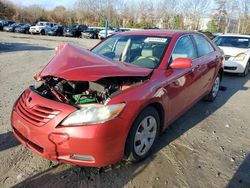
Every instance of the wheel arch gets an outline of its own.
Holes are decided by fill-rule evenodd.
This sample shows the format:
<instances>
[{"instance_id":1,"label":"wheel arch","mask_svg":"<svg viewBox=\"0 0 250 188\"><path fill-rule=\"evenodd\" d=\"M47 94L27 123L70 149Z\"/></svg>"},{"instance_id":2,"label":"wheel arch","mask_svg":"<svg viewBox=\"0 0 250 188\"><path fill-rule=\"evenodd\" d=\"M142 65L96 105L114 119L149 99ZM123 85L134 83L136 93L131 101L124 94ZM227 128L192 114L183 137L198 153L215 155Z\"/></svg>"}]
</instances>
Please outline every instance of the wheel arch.
<instances>
[{"instance_id":1,"label":"wheel arch","mask_svg":"<svg viewBox=\"0 0 250 188\"><path fill-rule=\"evenodd\" d=\"M163 107L162 104L161 104L158 102L155 102L151 103L144 108L144 109L151 106L152 107L154 107L158 113L160 118L160 132L162 132L164 126L165 118L165 112Z\"/></svg>"},{"instance_id":2,"label":"wheel arch","mask_svg":"<svg viewBox=\"0 0 250 188\"><path fill-rule=\"evenodd\" d=\"M133 125L136 120L136 119L145 109L149 107L153 107L157 112L159 116L160 122L160 134L163 130L165 118L165 112L164 108L162 104L158 102L152 102L146 105L142 108L141 109L136 115L131 126L130 125L130 130L129 128L128 133L126 137L124 149L124 157L126 158L128 157L127 148L126 150L129 135L131 130L132 130Z\"/></svg>"},{"instance_id":3,"label":"wheel arch","mask_svg":"<svg viewBox=\"0 0 250 188\"><path fill-rule=\"evenodd\" d=\"M222 67L221 67L219 71L217 72L221 75L220 76L221 81L223 79L224 71Z\"/></svg>"}]
</instances>

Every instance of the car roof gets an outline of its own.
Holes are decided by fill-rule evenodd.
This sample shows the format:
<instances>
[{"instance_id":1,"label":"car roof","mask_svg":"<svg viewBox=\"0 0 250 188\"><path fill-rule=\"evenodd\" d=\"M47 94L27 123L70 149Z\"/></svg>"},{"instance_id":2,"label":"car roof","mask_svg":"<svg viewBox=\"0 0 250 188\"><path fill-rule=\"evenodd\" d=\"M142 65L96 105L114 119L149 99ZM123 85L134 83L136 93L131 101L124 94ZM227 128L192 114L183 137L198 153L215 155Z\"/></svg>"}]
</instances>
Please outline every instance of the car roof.
<instances>
[{"instance_id":1,"label":"car roof","mask_svg":"<svg viewBox=\"0 0 250 188\"><path fill-rule=\"evenodd\" d=\"M195 31L181 30L174 30L158 29L150 29L146 30L142 30L130 31L126 31L118 34L125 35L145 35L158 36L162 36L173 37L175 35L189 34L196 33L200 33Z\"/></svg>"},{"instance_id":2,"label":"car roof","mask_svg":"<svg viewBox=\"0 0 250 188\"><path fill-rule=\"evenodd\" d=\"M223 35L218 35L221 36L234 37L245 37L250 38L250 35L246 35L236 34L221 34Z\"/></svg>"}]
</instances>

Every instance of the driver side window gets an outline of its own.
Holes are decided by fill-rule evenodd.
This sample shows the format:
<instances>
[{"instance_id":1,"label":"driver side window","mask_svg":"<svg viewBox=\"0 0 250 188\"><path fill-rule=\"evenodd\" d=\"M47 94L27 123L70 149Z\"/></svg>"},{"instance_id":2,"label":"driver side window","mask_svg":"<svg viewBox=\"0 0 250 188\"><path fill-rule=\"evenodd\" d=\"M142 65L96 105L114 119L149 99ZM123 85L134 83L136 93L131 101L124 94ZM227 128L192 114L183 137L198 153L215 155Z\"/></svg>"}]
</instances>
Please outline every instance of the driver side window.
<instances>
[{"instance_id":1,"label":"driver side window","mask_svg":"<svg viewBox=\"0 0 250 188\"><path fill-rule=\"evenodd\" d=\"M178 41L172 53L172 57L171 55L172 60L175 60L177 58L188 58L193 59L197 58L197 53L195 49L195 47L191 38L189 37L191 36L182 36Z\"/></svg>"}]
</instances>

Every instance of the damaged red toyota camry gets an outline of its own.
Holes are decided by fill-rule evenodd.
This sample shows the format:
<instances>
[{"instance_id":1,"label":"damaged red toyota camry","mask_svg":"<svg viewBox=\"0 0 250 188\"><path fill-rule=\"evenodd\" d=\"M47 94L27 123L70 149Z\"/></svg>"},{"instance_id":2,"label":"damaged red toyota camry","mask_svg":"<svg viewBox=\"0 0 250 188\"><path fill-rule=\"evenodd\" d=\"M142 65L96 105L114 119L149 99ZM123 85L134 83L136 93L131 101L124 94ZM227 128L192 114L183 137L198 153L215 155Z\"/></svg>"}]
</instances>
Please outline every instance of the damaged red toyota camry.
<instances>
[{"instance_id":1,"label":"damaged red toyota camry","mask_svg":"<svg viewBox=\"0 0 250 188\"><path fill-rule=\"evenodd\" d=\"M120 33L103 41L89 51L71 44L64 44L59 46L55 55L42 71L35 76L37 83L24 91L16 102L13 108L11 120L14 134L20 142L41 156L51 160L78 165L100 167L113 164L125 158L131 161L139 161L147 157L153 149L161 132L199 100L203 98L209 101L213 101L217 95L223 71L222 67L223 53L205 36L197 32L157 30L145 30Z\"/></svg>"}]
</instances>

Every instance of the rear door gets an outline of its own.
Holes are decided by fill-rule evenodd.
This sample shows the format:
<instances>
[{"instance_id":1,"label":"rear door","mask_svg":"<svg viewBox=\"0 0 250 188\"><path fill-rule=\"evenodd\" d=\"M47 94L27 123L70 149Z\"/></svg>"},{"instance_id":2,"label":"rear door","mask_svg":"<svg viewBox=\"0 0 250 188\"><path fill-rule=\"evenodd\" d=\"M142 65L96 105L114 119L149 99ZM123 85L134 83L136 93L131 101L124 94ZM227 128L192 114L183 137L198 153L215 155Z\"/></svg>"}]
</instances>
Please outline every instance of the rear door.
<instances>
[{"instance_id":1,"label":"rear door","mask_svg":"<svg viewBox=\"0 0 250 188\"><path fill-rule=\"evenodd\" d=\"M198 86L199 90L200 93L203 94L209 90L210 90L210 87L213 82L213 79L215 75L216 71L216 66L219 60L219 56L218 55L208 40L203 36L199 34L193 34L193 36L195 43L197 47L198 54L196 72L197 76L201 77L200 78L200 82Z\"/></svg>"}]
</instances>

